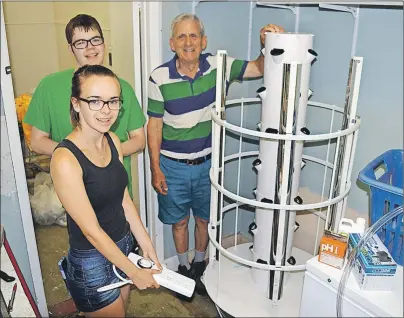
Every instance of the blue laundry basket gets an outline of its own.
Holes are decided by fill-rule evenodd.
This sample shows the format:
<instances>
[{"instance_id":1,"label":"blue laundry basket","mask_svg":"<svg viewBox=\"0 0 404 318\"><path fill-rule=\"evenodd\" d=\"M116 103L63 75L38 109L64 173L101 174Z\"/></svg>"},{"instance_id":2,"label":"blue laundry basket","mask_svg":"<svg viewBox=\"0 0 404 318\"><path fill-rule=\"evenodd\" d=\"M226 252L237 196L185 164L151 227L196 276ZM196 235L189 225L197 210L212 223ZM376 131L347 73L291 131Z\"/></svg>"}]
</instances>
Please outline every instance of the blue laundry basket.
<instances>
[{"instance_id":1,"label":"blue laundry basket","mask_svg":"<svg viewBox=\"0 0 404 318\"><path fill-rule=\"evenodd\" d=\"M368 164L359 174L359 180L370 186L370 221L372 225L385 214L397 207L403 205L403 149L391 149L382 154ZM402 214L383 227L377 234L386 246L397 264L403 265L403 227L403 216Z\"/></svg>"}]
</instances>

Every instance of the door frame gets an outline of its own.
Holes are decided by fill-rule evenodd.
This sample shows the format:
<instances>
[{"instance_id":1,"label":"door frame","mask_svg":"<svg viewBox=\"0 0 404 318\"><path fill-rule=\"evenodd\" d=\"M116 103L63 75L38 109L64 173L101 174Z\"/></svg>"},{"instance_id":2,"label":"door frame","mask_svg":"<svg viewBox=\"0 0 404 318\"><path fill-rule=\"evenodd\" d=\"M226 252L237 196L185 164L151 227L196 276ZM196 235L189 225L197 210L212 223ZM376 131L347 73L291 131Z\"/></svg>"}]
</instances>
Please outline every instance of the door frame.
<instances>
[{"instance_id":1,"label":"door frame","mask_svg":"<svg viewBox=\"0 0 404 318\"><path fill-rule=\"evenodd\" d=\"M45 295L38 251L35 237L34 227L28 192L24 163L20 140L20 134L18 128L18 122L15 108L14 93L11 75L11 72L6 72L6 68L10 67L7 41L3 11L3 5L1 4L1 92L3 100L4 112L7 125L8 139L18 198L24 234L33 282L37 305L42 317L48 317L48 310Z\"/></svg>"},{"instance_id":2,"label":"door frame","mask_svg":"<svg viewBox=\"0 0 404 318\"><path fill-rule=\"evenodd\" d=\"M145 116L147 119L148 91L148 78L154 68L162 64L162 2L146 2L134 1L133 6L134 61L134 75L135 79L134 88L136 95L141 102ZM165 260L164 255L164 230L162 222L158 218L158 206L157 195L152 186L148 146L145 151L138 155L139 195L142 220L146 227L154 245L157 255L160 260ZM146 214L142 213L146 210Z\"/></svg>"}]
</instances>

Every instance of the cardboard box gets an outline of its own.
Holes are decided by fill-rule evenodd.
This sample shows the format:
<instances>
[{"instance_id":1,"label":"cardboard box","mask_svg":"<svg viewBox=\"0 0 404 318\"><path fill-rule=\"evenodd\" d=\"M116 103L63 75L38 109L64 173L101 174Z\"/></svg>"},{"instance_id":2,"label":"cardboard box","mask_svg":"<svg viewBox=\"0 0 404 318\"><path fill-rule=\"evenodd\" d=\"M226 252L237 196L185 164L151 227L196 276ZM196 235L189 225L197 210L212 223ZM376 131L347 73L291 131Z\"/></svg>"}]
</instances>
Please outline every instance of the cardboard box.
<instances>
[{"instance_id":1,"label":"cardboard box","mask_svg":"<svg viewBox=\"0 0 404 318\"><path fill-rule=\"evenodd\" d=\"M337 268L342 269L348 244L347 243L348 239L346 236L331 232L332 231L325 230L322 238L320 242L318 261Z\"/></svg>"},{"instance_id":2,"label":"cardboard box","mask_svg":"<svg viewBox=\"0 0 404 318\"><path fill-rule=\"evenodd\" d=\"M361 289L367 290L390 291L394 284L395 274L398 266L383 243L376 234L365 244L358 254L355 261L355 265L352 271ZM361 235L356 233L349 235L349 253L351 253L358 245Z\"/></svg>"}]
</instances>

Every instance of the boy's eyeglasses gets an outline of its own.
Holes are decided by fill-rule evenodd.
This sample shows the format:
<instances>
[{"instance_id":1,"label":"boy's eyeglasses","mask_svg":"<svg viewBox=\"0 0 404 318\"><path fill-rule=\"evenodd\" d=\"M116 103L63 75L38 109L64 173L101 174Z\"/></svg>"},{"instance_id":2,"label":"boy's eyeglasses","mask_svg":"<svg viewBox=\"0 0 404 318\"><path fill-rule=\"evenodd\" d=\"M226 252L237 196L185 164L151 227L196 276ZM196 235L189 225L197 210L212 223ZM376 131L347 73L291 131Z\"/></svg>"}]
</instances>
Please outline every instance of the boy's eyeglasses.
<instances>
[{"instance_id":1,"label":"boy's eyeglasses","mask_svg":"<svg viewBox=\"0 0 404 318\"><path fill-rule=\"evenodd\" d=\"M96 36L88 40L85 39L81 39L77 40L71 44L71 45L77 49L84 49L88 47L88 43L90 43L94 46L98 46L103 44L104 43L104 39L100 36Z\"/></svg>"}]
</instances>

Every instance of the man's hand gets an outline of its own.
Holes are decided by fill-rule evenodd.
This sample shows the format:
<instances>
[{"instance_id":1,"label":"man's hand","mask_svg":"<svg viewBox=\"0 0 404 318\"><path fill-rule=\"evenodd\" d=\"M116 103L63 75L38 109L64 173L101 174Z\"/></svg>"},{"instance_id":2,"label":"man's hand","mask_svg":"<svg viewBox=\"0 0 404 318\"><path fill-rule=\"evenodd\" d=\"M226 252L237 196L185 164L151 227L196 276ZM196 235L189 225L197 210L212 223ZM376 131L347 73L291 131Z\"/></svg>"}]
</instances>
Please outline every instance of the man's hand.
<instances>
[{"instance_id":1,"label":"man's hand","mask_svg":"<svg viewBox=\"0 0 404 318\"><path fill-rule=\"evenodd\" d=\"M163 195L166 195L168 190L168 185L167 187L165 176L161 170L162 169L155 169L157 170L152 170L152 184L155 190L159 193Z\"/></svg>"},{"instance_id":2,"label":"man's hand","mask_svg":"<svg viewBox=\"0 0 404 318\"><path fill-rule=\"evenodd\" d=\"M284 28L283 28L280 26L273 24L269 24L265 26L260 30L260 36L261 44L264 45L265 43L265 33L268 32L280 33L285 32Z\"/></svg>"},{"instance_id":3,"label":"man's hand","mask_svg":"<svg viewBox=\"0 0 404 318\"><path fill-rule=\"evenodd\" d=\"M263 76L264 70L264 55L260 54L256 60L248 62L247 67L244 73L243 78L244 79L255 78L259 78ZM265 33L268 32L272 32L279 33L284 32L283 28L274 24L269 24L265 26L260 30L260 40L263 47L265 46Z\"/></svg>"}]
</instances>

